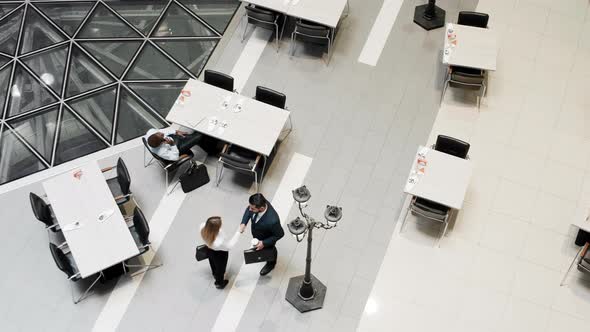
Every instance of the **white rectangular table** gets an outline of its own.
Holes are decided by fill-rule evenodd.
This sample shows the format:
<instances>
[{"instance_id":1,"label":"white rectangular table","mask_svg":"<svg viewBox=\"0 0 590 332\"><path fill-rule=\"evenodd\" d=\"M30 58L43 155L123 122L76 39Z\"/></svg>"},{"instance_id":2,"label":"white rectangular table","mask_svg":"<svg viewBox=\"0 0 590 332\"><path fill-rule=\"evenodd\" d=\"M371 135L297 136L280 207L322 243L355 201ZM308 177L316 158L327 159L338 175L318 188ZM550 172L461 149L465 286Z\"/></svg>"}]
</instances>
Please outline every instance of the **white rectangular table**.
<instances>
[{"instance_id":1,"label":"white rectangular table","mask_svg":"<svg viewBox=\"0 0 590 332\"><path fill-rule=\"evenodd\" d=\"M444 38L443 61L444 64L494 71L496 70L496 65L498 49L496 32L492 29L479 28L451 23L447 23ZM452 43L454 38L456 43Z\"/></svg>"},{"instance_id":2,"label":"white rectangular table","mask_svg":"<svg viewBox=\"0 0 590 332\"><path fill-rule=\"evenodd\" d=\"M241 0L239 1L244 2L269 9L279 12L286 15L291 4L291 0Z\"/></svg>"},{"instance_id":3,"label":"white rectangular table","mask_svg":"<svg viewBox=\"0 0 590 332\"><path fill-rule=\"evenodd\" d=\"M292 0L288 13L289 16L295 17L314 22L327 26L333 29L337 27L339 21L342 15L348 0Z\"/></svg>"},{"instance_id":4,"label":"white rectangular table","mask_svg":"<svg viewBox=\"0 0 590 332\"><path fill-rule=\"evenodd\" d=\"M83 166L67 171L48 180L43 183L44 188L82 278L90 276L116 264L124 261L139 254L139 250L115 201L97 162L92 162ZM101 222L97 217L107 211L113 211L109 218ZM83 172L79 180L73 175L79 171ZM79 227L73 229L72 224L79 222Z\"/></svg>"},{"instance_id":5,"label":"white rectangular table","mask_svg":"<svg viewBox=\"0 0 590 332\"><path fill-rule=\"evenodd\" d=\"M324 25L334 29L336 28L347 4L347 0L241 0L241 1L270 9L292 17L300 18Z\"/></svg>"},{"instance_id":6,"label":"white rectangular table","mask_svg":"<svg viewBox=\"0 0 590 332\"><path fill-rule=\"evenodd\" d=\"M468 160L460 158L422 146L418 148L415 160L405 185L404 192L412 195L427 199L454 209L461 209L472 172L472 163ZM426 161L425 165L418 164L418 159L422 159Z\"/></svg>"},{"instance_id":7,"label":"white rectangular table","mask_svg":"<svg viewBox=\"0 0 590 332\"><path fill-rule=\"evenodd\" d=\"M190 97L185 97L183 102L176 102L165 119L169 121L189 128L220 140L237 145L265 156L269 156L284 127L289 115L288 111L273 106L199 81L190 79L182 90L190 92ZM241 105L242 111L234 112L236 105ZM227 124L226 128L221 129L223 123ZM228 104L226 108L222 106L224 102ZM216 120L218 125L211 125Z\"/></svg>"}]
</instances>

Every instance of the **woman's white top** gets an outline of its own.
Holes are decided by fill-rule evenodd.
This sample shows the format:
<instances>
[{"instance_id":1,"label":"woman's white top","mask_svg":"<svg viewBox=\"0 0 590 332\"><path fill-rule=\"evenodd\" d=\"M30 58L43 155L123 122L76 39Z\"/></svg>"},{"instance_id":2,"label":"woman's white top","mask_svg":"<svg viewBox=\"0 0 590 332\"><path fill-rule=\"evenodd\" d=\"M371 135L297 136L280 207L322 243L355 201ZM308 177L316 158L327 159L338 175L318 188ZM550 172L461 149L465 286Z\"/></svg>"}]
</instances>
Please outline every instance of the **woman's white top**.
<instances>
[{"instance_id":1,"label":"woman's white top","mask_svg":"<svg viewBox=\"0 0 590 332\"><path fill-rule=\"evenodd\" d=\"M232 238L228 241L226 241L226 236L223 230L223 228L220 228L219 232L216 237L212 245L207 247L213 250L229 251L237 242L239 237L240 233L239 231L236 231ZM202 223L200 227L200 231L204 228L206 223Z\"/></svg>"}]
</instances>

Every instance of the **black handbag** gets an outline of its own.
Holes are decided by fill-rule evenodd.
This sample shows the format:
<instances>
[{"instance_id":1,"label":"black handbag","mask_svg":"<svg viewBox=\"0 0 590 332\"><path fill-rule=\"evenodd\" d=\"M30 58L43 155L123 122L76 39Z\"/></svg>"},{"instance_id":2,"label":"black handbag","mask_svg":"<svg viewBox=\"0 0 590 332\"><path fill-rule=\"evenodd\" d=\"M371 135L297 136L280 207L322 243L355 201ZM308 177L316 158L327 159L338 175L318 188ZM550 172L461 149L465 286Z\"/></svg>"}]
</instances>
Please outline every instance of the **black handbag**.
<instances>
[{"instance_id":1,"label":"black handbag","mask_svg":"<svg viewBox=\"0 0 590 332\"><path fill-rule=\"evenodd\" d=\"M208 259L208 254L209 248L205 245L204 244L196 247L196 250L195 257L197 261L201 261L207 259Z\"/></svg>"},{"instance_id":2,"label":"black handbag","mask_svg":"<svg viewBox=\"0 0 590 332\"><path fill-rule=\"evenodd\" d=\"M244 256L245 264L260 263L260 262L275 261L277 257L277 252L275 246L270 248L264 248L260 250L256 250L256 248L249 249L244 251Z\"/></svg>"},{"instance_id":3,"label":"black handbag","mask_svg":"<svg viewBox=\"0 0 590 332\"><path fill-rule=\"evenodd\" d=\"M184 174L180 175L179 179L180 181L181 187L184 193L190 192L206 184L210 181L206 166L203 164L198 164L192 161L190 166Z\"/></svg>"}]
</instances>

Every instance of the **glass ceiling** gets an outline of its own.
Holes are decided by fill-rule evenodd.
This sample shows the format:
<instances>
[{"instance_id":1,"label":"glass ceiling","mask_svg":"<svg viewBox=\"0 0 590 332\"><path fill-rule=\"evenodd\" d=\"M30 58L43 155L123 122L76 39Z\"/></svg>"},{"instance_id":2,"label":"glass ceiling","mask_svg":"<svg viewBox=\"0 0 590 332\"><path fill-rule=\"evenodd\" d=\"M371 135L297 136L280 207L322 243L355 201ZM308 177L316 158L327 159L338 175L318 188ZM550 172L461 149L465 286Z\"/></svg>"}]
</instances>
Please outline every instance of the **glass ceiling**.
<instances>
[{"instance_id":1,"label":"glass ceiling","mask_svg":"<svg viewBox=\"0 0 590 332\"><path fill-rule=\"evenodd\" d=\"M221 37L239 5L239 0L109 0L75 1L22 0L0 2L0 185L142 135L150 128L168 126L165 117L187 79L198 76Z\"/></svg>"}]
</instances>

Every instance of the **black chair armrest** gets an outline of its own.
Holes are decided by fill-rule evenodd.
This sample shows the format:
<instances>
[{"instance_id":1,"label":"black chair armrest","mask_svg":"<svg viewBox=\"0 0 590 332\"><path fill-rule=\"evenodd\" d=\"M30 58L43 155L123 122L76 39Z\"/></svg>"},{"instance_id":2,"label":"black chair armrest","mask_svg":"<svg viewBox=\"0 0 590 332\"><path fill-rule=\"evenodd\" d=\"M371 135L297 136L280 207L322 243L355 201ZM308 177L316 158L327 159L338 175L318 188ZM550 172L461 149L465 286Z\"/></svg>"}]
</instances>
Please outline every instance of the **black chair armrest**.
<instances>
[{"instance_id":1,"label":"black chair armrest","mask_svg":"<svg viewBox=\"0 0 590 332\"><path fill-rule=\"evenodd\" d=\"M184 154L186 155L181 155L179 159L177 161L171 162L163 168L167 170L176 168L186 162L192 159L194 155L190 154Z\"/></svg>"}]
</instances>

